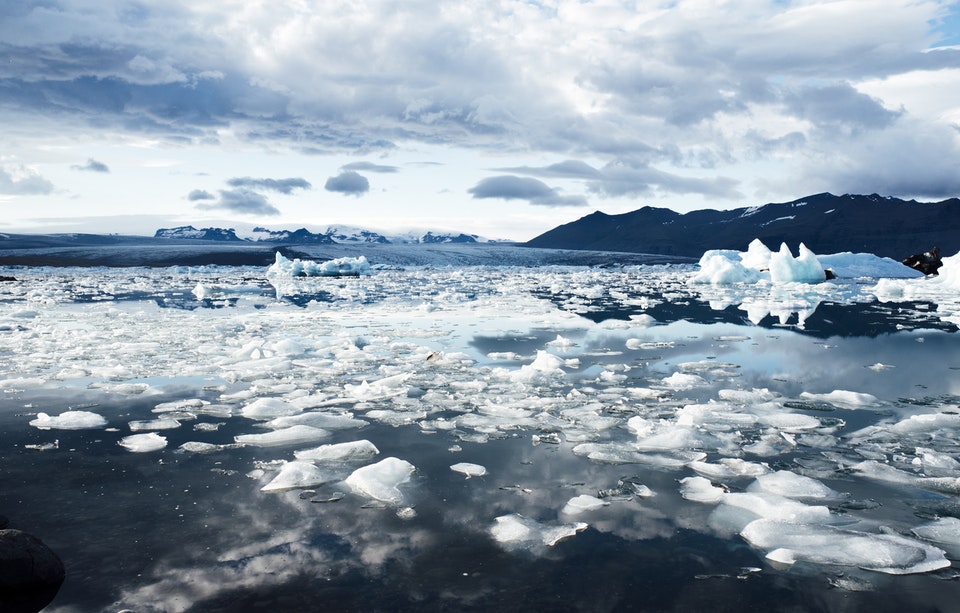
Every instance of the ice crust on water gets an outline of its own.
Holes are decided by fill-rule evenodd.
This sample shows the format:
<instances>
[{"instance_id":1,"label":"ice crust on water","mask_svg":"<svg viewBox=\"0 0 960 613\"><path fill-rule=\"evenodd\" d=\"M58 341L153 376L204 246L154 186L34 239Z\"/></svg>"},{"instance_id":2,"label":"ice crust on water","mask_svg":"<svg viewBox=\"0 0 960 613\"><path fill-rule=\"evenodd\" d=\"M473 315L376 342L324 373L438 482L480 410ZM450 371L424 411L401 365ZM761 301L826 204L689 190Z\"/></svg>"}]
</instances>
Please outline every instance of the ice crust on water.
<instances>
[{"instance_id":1,"label":"ice crust on water","mask_svg":"<svg viewBox=\"0 0 960 613\"><path fill-rule=\"evenodd\" d=\"M99 414L87 411L77 410L72 410L53 416L43 412L39 412L35 418L29 422L29 425L43 430L50 429L71 430L92 429L103 428L108 424L107 420Z\"/></svg>"},{"instance_id":2,"label":"ice crust on water","mask_svg":"<svg viewBox=\"0 0 960 613\"><path fill-rule=\"evenodd\" d=\"M390 504L399 505L404 502L404 495L398 487L408 482L415 470L414 466L408 462L394 457L388 457L374 464L355 469L344 482L355 493L376 500Z\"/></svg>"},{"instance_id":3,"label":"ice crust on water","mask_svg":"<svg viewBox=\"0 0 960 613\"><path fill-rule=\"evenodd\" d=\"M580 495L569 499L560 512L567 515L576 515L587 512L593 511L608 505L609 503L597 497L589 495Z\"/></svg>"}]
</instances>

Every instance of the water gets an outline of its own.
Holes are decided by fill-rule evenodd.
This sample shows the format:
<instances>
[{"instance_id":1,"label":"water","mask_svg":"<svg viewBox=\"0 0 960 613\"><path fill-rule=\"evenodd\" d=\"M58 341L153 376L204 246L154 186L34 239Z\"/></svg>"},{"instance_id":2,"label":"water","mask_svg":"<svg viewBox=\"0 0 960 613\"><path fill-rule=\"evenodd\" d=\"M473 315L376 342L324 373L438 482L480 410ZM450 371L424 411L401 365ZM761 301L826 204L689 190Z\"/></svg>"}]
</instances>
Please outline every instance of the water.
<instances>
[{"instance_id":1,"label":"water","mask_svg":"<svg viewBox=\"0 0 960 613\"><path fill-rule=\"evenodd\" d=\"M839 283L771 297L769 288L745 288L723 299L684 284L685 267L385 269L358 279L301 279L272 287L257 268L207 268L32 270L0 298L0 429L0 509L12 526L39 536L64 559L68 576L49 611L243 611L271 607L287 610L779 610L852 611L950 610L960 593L955 564L932 572L896 575L807 560L783 567L718 519L728 507L683 499L679 480L696 475L691 462L731 458L811 477L842 494L837 500L803 502L829 507L831 528L878 536L885 529L912 539L911 529L940 517L960 517L957 494L925 481L882 481L855 467L871 461L917 477L960 477L944 459L958 458L960 439L951 427L909 429L909 416L950 416L960 412L960 335L932 300L882 304L859 283ZM397 506L351 492L341 479L369 461L323 465L336 479L315 487L270 494L259 491L303 445L234 447L234 436L268 431L263 423L240 416L243 406L259 398L278 398L302 410L349 414L369 425L334 431L321 444L369 439L385 457L398 457L417 467ZM550 528L584 521L588 527L555 544L498 542L491 531L498 518L514 514ZM184 401L179 428L159 431L168 445L157 452L130 453L116 443L132 433L128 422L158 418L165 403ZM108 420L106 429L42 430L27 425L40 412L57 415L69 409L92 410ZM574 515L562 512L571 497L604 493L604 507ZM836 389L872 395L877 402L850 407L820 399ZM750 492L752 476L717 479L730 493ZM539 350L561 359L560 369L530 371ZM488 474L469 478L449 468L460 461L483 465ZM193 440L225 446L211 453L186 453L179 446ZM190 294L198 282L221 290L203 301ZM689 425L679 417L696 405L712 407ZM815 420L812 426L792 427L777 421L785 415ZM676 373L701 377L692 387L668 384ZM743 306L762 302L770 311L761 317ZM645 434L630 430L632 417L653 429ZM746 392L750 398L734 402L724 389Z\"/></svg>"}]
</instances>

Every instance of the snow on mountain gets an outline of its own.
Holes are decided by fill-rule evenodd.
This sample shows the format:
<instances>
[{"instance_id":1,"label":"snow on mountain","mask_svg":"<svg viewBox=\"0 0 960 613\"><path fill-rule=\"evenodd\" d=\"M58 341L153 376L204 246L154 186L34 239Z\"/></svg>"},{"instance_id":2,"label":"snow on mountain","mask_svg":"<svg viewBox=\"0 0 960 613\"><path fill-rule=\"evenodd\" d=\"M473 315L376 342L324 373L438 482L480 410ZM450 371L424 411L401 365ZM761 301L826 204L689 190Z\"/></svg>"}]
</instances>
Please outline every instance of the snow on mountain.
<instances>
[{"instance_id":1,"label":"snow on mountain","mask_svg":"<svg viewBox=\"0 0 960 613\"><path fill-rule=\"evenodd\" d=\"M405 233L387 235L376 231L352 226L335 225L327 227L324 232L315 233L303 228L294 231L286 230L273 230L259 226L247 232L241 232L239 236L234 229L210 228L198 229L192 226L183 226L172 228L162 228L156 231L154 238L202 240L263 242L305 245L336 244L415 244L484 243L490 241L476 235L435 230L411 230Z\"/></svg>"},{"instance_id":2,"label":"snow on mountain","mask_svg":"<svg viewBox=\"0 0 960 613\"><path fill-rule=\"evenodd\" d=\"M240 241L244 239L238 237L233 229L213 228L206 228L198 229L191 225L172 228L161 228L156 231L154 238L182 239L199 240L230 241Z\"/></svg>"}]
</instances>

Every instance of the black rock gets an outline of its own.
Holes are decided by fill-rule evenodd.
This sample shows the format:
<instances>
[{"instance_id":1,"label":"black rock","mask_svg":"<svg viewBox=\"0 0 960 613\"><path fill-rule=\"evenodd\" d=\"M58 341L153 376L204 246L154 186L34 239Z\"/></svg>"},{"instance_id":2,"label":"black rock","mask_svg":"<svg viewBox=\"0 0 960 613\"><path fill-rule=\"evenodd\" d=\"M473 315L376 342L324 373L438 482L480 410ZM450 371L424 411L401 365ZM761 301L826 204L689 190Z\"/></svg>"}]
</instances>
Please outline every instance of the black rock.
<instances>
[{"instance_id":1,"label":"black rock","mask_svg":"<svg viewBox=\"0 0 960 613\"><path fill-rule=\"evenodd\" d=\"M4 276L0 275L0 282L15 282L17 278L10 276Z\"/></svg>"},{"instance_id":2,"label":"black rock","mask_svg":"<svg viewBox=\"0 0 960 613\"><path fill-rule=\"evenodd\" d=\"M58 556L38 538L23 531L3 528L0 532L0 610L9 613L35 613L48 605L56 595L65 577L64 565Z\"/></svg>"},{"instance_id":3,"label":"black rock","mask_svg":"<svg viewBox=\"0 0 960 613\"><path fill-rule=\"evenodd\" d=\"M936 275L942 266L942 261L940 255L940 248L937 245L930 250L921 254L914 254L902 260L902 263L907 266L913 268L922 272L926 275Z\"/></svg>"}]
</instances>

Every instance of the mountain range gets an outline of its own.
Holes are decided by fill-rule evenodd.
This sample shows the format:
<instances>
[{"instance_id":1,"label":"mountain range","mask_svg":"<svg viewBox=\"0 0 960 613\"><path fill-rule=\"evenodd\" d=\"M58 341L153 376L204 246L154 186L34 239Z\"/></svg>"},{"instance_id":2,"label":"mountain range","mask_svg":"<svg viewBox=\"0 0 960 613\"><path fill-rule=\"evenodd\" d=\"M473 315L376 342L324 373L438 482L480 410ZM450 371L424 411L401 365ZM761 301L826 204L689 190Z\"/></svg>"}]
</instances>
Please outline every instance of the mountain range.
<instances>
[{"instance_id":1,"label":"mountain range","mask_svg":"<svg viewBox=\"0 0 960 613\"><path fill-rule=\"evenodd\" d=\"M912 254L921 253L937 245L946 256L960 251L960 198L927 203L873 195L837 195L822 193L785 203L773 203L724 211L708 209L681 214L670 209L647 206L625 214L609 215L599 211L548 231L527 242L526 246L543 248L599 250L698 257L709 249L731 249L744 251L754 238L758 238L775 251L783 241L794 250L801 241L815 253L865 252L900 260Z\"/></svg>"},{"instance_id":2,"label":"mountain range","mask_svg":"<svg viewBox=\"0 0 960 613\"><path fill-rule=\"evenodd\" d=\"M451 243L476 243L489 241L476 235L427 231L388 236L369 230L346 226L329 226L325 232L315 233L303 228L294 231L284 230L272 230L262 227L256 227L247 235L240 237L234 229L214 228L204 228L198 229L193 226L181 226L173 228L162 228L155 231L154 239L205 240L223 242L243 242L272 243L292 245L372 244L428 244Z\"/></svg>"}]
</instances>

